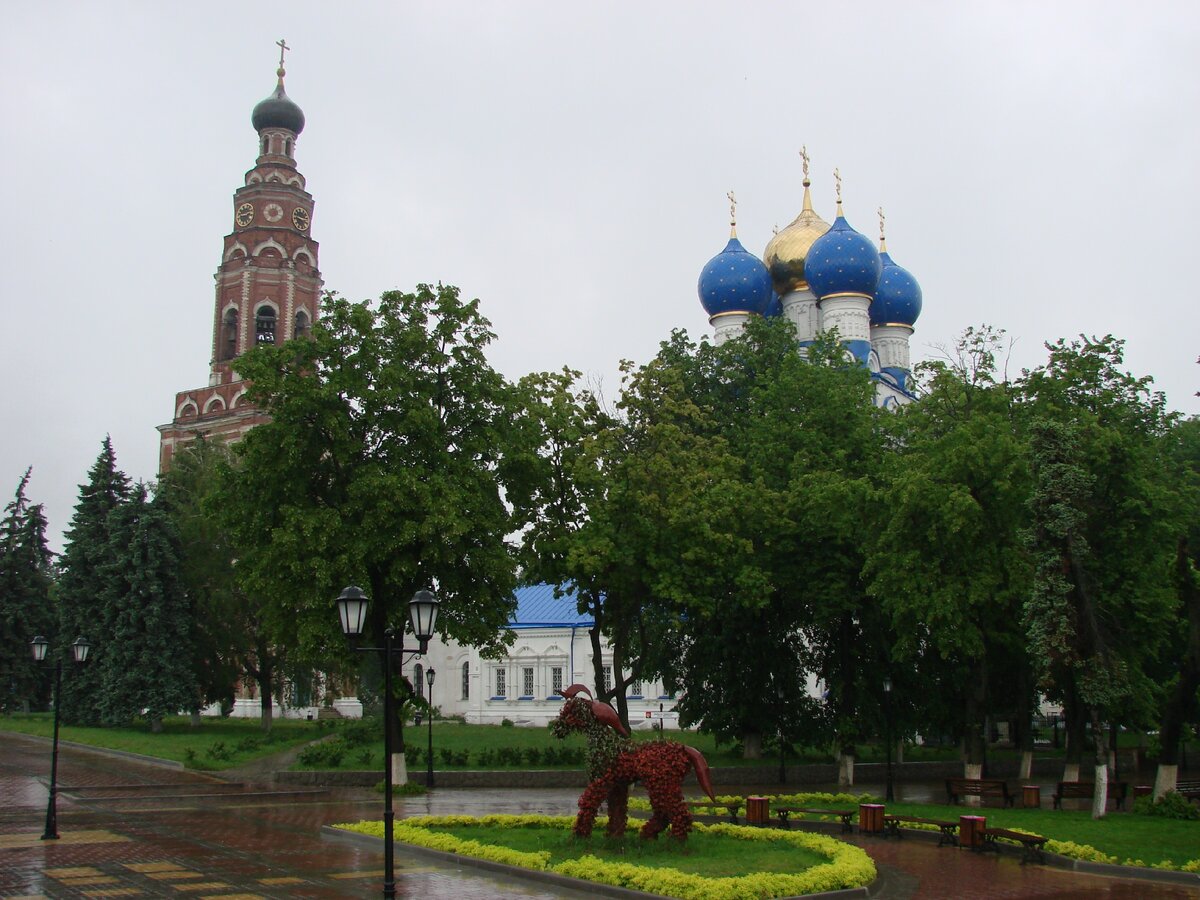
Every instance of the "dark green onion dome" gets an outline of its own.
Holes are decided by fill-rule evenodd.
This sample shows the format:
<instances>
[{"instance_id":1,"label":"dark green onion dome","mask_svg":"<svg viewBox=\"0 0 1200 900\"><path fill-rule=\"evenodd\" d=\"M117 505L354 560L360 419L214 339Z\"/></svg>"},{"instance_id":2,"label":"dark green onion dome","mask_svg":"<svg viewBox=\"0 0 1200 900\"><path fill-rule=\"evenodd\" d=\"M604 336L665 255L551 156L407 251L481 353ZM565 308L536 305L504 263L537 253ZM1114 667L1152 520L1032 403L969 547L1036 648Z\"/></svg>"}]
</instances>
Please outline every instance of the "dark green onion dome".
<instances>
[{"instance_id":1,"label":"dark green onion dome","mask_svg":"<svg viewBox=\"0 0 1200 900\"><path fill-rule=\"evenodd\" d=\"M305 118L301 108L287 96L284 87L284 68L277 69L278 81L277 86L272 95L258 103L254 108L252 114L252 126L260 132L268 128L279 128L289 130L298 136L305 126Z\"/></svg>"}]
</instances>

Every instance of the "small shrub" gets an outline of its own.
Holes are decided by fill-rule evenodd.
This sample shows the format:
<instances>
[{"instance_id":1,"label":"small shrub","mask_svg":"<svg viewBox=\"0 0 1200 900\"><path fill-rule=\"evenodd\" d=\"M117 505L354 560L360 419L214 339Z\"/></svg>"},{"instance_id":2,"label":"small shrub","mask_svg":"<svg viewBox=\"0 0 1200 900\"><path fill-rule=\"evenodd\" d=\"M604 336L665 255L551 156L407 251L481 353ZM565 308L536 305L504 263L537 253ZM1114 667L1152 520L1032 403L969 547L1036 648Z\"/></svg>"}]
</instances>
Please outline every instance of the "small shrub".
<instances>
[{"instance_id":1,"label":"small shrub","mask_svg":"<svg viewBox=\"0 0 1200 900\"><path fill-rule=\"evenodd\" d=\"M508 747L502 747L497 749L496 754L496 764L504 766L517 766L521 765L521 752L518 748Z\"/></svg>"},{"instance_id":2,"label":"small shrub","mask_svg":"<svg viewBox=\"0 0 1200 900\"><path fill-rule=\"evenodd\" d=\"M463 749L463 750L455 752L453 758L453 765L460 767L466 767L469 765L470 753L470 749Z\"/></svg>"},{"instance_id":3,"label":"small shrub","mask_svg":"<svg viewBox=\"0 0 1200 900\"><path fill-rule=\"evenodd\" d=\"M219 761L226 761L230 759L232 755L232 751L225 745L224 741L217 740L208 749L207 754L211 759Z\"/></svg>"},{"instance_id":4,"label":"small shrub","mask_svg":"<svg viewBox=\"0 0 1200 900\"><path fill-rule=\"evenodd\" d=\"M1139 814L1173 819L1188 820L1200 820L1200 807L1192 803L1176 791L1167 791L1160 800L1156 801L1150 796L1138 798L1134 804L1134 812Z\"/></svg>"},{"instance_id":5,"label":"small shrub","mask_svg":"<svg viewBox=\"0 0 1200 900\"><path fill-rule=\"evenodd\" d=\"M500 724L503 727L514 727L513 721L507 718L503 718Z\"/></svg>"},{"instance_id":6,"label":"small shrub","mask_svg":"<svg viewBox=\"0 0 1200 900\"><path fill-rule=\"evenodd\" d=\"M239 741L234 748L239 752L252 752L260 749L264 743L263 739L255 736L248 736Z\"/></svg>"},{"instance_id":7,"label":"small shrub","mask_svg":"<svg viewBox=\"0 0 1200 900\"><path fill-rule=\"evenodd\" d=\"M337 768L341 763L345 750L344 746L338 741L328 741L306 746L298 756L298 761L303 765L315 768L325 768L330 769Z\"/></svg>"},{"instance_id":8,"label":"small shrub","mask_svg":"<svg viewBox=\"0 0 1200 900\"><path fill-rule=\"evenodd\" d=\"M524 749L523 756L526 762L530 765L540 765L542 760L542 752L540 748L534 747L530 747Z\"/></svg>"},{"instance_id":9,"label":"small shrub","mask_svg":"<svg viewBox=\"0 0 1200 900\"><path fill-rule=\"evenodd\" d=\"M441 762L444 766L448 766L452 764L454 759L454 752L448 748L441 748L439 751L439 755Z\"/></svg>"},{"instance_id":10,"label":"small shrub","mask_svg":"<svg viewBox=\"0 0 1200 900\"><path fill-rule=\"evenodd\" d=\"M425 787L417 782L410 781L403 784L397 785L393 785L393 794L400 796L416 796L425 794L427 791ZM378 793L384 793L385 789L385 780L382 779L374 785L374 790Z\"/></svg>"},{"instance_id":11,"label":"small shrub","mask_svg":"<svg viewBox=\"0 0 1200 900\"><path fill-rule=\"evenodd\" d=\"M483 748L479 753L477 762L480 767L489 768L496 764L496 756L494 748Z\"/></svg>"},{"instance_id":12,"label":"small shrub","mask_svg":"<svg viewBox=\"0 0 1200 900\"><path fill-rule=\"evenodd\" d=\"M420 765L424 755L424 751L422 747L418 746L407 746L405 751L406 761L408 765L416 767Z\"/></svg>"},{"instance_id":13,"label":"small shrub","mask_svg":"<svg viewBox=\"0 0 1200 900\"><path fill-rule=\"evenodd\" d=\"M189 747L184 749L183 753L185 765L190 766L188 767L194 766L197 760L197 755L194 749Z\"/></svg>"},{"instance_id":14,"label":"small shrub","mask_svg":"<svg viewBox=\"0 0 1200 900\"><path fill-rule=\"evenodd\" d=\"M370 766L373 756L372 751L368 748L363 748L358 757L359 762L366 767Z\"/></svg>"},{"instance_id":15,"label":"small shrub","mask_svg":"<svg viewBox=\"0 0 1200 900\"><path fill-rule=\"evenodd\" d=\"M364 746L375 741L381 732L382 727L380 722L373 719L364 718L362 719L350 720L341 727L340 739L349 749Z\"/></svg>"}]
</instances>

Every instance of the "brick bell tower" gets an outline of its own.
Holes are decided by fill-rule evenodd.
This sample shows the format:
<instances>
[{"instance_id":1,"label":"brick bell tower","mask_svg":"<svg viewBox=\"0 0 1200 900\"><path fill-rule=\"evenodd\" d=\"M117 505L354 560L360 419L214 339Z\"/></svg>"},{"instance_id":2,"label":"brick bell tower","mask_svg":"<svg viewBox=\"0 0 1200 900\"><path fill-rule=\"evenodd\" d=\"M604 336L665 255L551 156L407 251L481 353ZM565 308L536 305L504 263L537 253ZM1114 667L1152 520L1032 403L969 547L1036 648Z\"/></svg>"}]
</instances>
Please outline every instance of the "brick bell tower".
<instances>
[{"instance_id":1,"label":"brick bell tower","mask_svg":"<svg viewBox=\"0 0 1200 900\"><path fill-rule=\"evenodd\" d=\"M305 123L303 111L284 92L284 52L289 49L281 39L277 86L272 94L255 106L250 120L258 135L258 157L233 198L233 231L225 237L221 262L216 271L211 365L208 386L176 393L173 421L157 427L160 433L160 473L168 470L175 451L199 435L235 441L267 417L245 398L247 385L234 370L235 359L255 345L282 342L307 333L318 316L322 280L318 266L318 244L309 236L314 204L295 162L296 143Z\"/></svg>"}]
</instances>

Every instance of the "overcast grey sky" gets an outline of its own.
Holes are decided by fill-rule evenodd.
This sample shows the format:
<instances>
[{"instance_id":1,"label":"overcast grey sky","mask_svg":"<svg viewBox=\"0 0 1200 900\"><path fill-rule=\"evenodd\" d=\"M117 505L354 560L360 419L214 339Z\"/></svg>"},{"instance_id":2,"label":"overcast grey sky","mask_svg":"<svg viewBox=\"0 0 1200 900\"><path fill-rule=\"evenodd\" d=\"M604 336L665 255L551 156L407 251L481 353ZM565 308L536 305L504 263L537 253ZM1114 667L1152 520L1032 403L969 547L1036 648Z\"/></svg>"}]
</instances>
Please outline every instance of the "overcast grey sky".
<instances>
[{"instance_id":1,"label":"overcast grey sky","mask_svg":"<svg viewBox=\"0 0 1200 900\"><path fill-rule=\"evenodd\" d=\"M1195 273L1200 160L1200 4L1192 2L461 3L50 3L6 3L0 41L0 293L5 311L0 495L9 496L25 466L34 465L30 497L46 504L55 547L104 434L112 433L120 465L135 479L156 476L158 425L171 419L175 391L207 384L213 308L212 278L233 216L232 194L256 158L251 107L273 90L279 37L289 43L287 90L308 117L296 156L316 202L312 226L327 287L356 300L438 279L479 298L499 337L492 361L509 376L568 365L600 377L615 396L618 360L647 361L673 327L709 334L694 288L700 268L727 241L727 190L737 191L740 238L756 254L801 209L800 145L812 154L815 208L833 221L833 167L842 171L847 219L875 239L877 205L886 208L891 255L922 283L925 307L913 339L914 361L934 354L966 327L984 322L1005 328L1016 342L1010 371L1041 363L1043 341L1082 333L1124 336L1131 370L1153 375L1175 409L1200 413Z\"/></svg>"}]
</instances>

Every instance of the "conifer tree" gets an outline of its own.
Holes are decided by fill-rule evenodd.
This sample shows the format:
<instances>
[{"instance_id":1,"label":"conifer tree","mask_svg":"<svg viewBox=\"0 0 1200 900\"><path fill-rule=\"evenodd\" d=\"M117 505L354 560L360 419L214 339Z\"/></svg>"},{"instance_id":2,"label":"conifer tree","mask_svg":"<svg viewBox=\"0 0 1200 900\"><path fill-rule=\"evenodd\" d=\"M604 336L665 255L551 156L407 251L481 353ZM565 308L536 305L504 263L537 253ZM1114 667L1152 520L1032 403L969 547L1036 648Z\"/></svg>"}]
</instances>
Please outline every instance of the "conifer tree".
<instances>
[{"instance_id":1,"label":"conifer tree","mask_svg":"<svg viewBox=\"0 0 1200 900\"><path fill-rule=\"evenodd\" d=\"M88 665L78 667L62 682L61 713L63 721L78 724L97 724L100 720L96 706L101 680L99 663L107 651L107 636L102 630L105 585L102 573L110 551L108 536L108 517L113 510L129 500L129 478L117 469L115 454L110 437L106 436L99 455L89 473L88 482L81 486L78 502L67 533L58 592L59 636L62 642L69 643L82 636L88 640L92 648Z\"/></svg>"},{"instance_id":2,"label":"conifer tree","mask_svg":"<svg viewBox=\"0 0 1200 900\"><path fill-rule=\"evenodd\" d=\"M46 522L41 504L30 505L24 494L32 471L27 469L19 483L13 500L7 504L0 528L0 711L10 712L43 695L45 683L32 660L28 645L36 635L52 636L54 623L51 602L52 572L51 554L45 540Z\"/></svg>"},{"instance_id":3,"label":"conifer tree","mask_svg":"<svg viewBox=\"0 0 1200 900\"><path fill-rule=\"evenodd\" d=\"M144 713L154 732L161 731L162 717L194 707L197 695L191 652L188 603L179 575L179 537L161 505L147 499L145 486L138 484L130 501L114 508L108 519L109 536L107 557L100 570L105 584L101 596L106 644L104 655L96 661L101 683L96 705L104 723L123 724Z\"/></svg>"}]
</instances>

